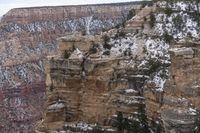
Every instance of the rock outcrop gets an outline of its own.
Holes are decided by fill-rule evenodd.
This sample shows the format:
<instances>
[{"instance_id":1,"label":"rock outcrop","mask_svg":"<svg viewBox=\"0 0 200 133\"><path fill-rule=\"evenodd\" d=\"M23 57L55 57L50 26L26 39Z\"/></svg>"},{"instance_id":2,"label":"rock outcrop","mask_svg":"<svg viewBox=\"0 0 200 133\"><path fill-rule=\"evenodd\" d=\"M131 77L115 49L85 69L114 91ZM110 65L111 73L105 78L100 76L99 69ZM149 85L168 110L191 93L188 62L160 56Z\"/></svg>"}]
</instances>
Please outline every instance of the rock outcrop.
<instances>
[{"instance_id":1,"label":"rock outcrop","mask_svg":"<svg viewBox=\"0 0 200 133\"><path fill-rule=\"evenodd\" d=\"M199 123L200 96L199 65L200 24L199 17L199 1L176 1L168 3L168 1L158 2L151 6L151 1L148 6L143 7L140 2L133 3L96 5L50 7L28 8L14 9L10 11L2 18L0 28L0 66L0 107L0 132L32 132L38 126L38 131L47 132L109 132L121 132L122 130L128 132L163 132L188 133L200 130ZM40 115L43 114L43 120ZM41 122L37 122L40 118ZM105 30L109 31L100 32Z\"/></svg>"},{"instance_id":2,"label":"rock outcrop","mask_svg":"<svg viewBox=\"0 0 200 133\"><path fill-rule=\"evenodd\" d=\"M0 63L0 102L2 119L0 119L0 132L32 132L36 125L36 120L41 119L41 115L45 107L46 92L45 89L45 78L44 63L47 55L53 55L58 53L56 39L74 32L80 31L84 34L94 34L99 33L103 30L108 29L122 23L125 19L130 10L134 8L137 10L141 7L141 2L129 2L131 3L126 3L94 5L73 6L51 7L20 8L11 10L2 17L0 25Z\"/></svg>"},{"instance_id":3,"label":"rock outcrop","mask_svg":"<svg viewBox=\"0 0 200 133\"><path fill-rule=\"evenodd\" d=\"M157 6L147 7L147 6L140 11L131 19L125 23L125 27L117 29L112 29L100 36L84 36L76 35L60 38L60 49L61 53L54 57L51 57L47 66L47 77L46 81L48 96L48 105L44 119L40 130L58 131L65 132L91 132L100 126L104 132L119 132L119 128L112 124L119 118L119 113L123 114L120 118L128 122L124 130L128 131L130 128L129 122L140 122L138 129L134 128L130 131L143 132L150 132L150 130L154 132L169 132L184 133L193 132L198 129L198 114L200 97L199 92L199 77L198 73L199 65L199 23L193 15L188 12L188 6L193 7L195 3L175 2L169 6L166 2L158 2ZM192 11L198 14L198 8L194 7ZM167 10L173 9L171 13L167 12L164 8ZM148 124L144 122L147 118ZM93 125L98 122L98 126ZM181 29L178 24L182 25ZM145 112L145 116L141 114ZM138 130L141 125L141 130Z\"/></svg>"}]
</instances>

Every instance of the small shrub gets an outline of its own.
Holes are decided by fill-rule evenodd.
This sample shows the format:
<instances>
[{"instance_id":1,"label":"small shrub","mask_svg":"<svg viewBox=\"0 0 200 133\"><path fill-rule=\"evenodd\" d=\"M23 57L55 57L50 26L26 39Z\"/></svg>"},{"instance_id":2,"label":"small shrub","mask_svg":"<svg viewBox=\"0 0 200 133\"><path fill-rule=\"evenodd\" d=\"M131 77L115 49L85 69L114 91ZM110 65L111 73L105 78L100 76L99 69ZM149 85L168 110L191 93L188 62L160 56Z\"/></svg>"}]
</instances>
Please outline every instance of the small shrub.
<instances>
[{"instance_id":1,"label":"small shrub","mask_svg":"<svg viewBox=\"0 0 200 133\"><path fill-rule=\"evenodd\" d=\"M76 51L76 48L74 44L72 47L72 53L75 49Z\"/></svg>"},{"instance_id":2,"label":"small shrub","mask_svg":"<svg viewBox=\"0 0 200 133\"><path fill-rule=\"evenodd\" d=\"M131 49L129 48L124 51L124 56L131 56L132 54Z\"/></svg>"},{"instance_id":3,"label":"small shrub","mask_svg":"<svg viewBox=\"0 0 200 133\"><path fill-rule=\"evenodd\" d=\"M106 43L103 45L104 49L106 49L110 50L112 47L110 44Z\"/></svg>"},{"instance_id":4,"label":"small shrub","mask_svg":"<svg viewBox=\"0 0 200 133\"><path fill-rule=\"evenodd\" d=\"M110 55L110 51L108 50L107 50L103 52L103 55L108 55L109 56Z\"/></svg>"},{"instance_id":5,"label":"small shrub","mask_svg":"<svg viewBox=\"0 0 200 133\"><path fill-rule=\"evenodd\" d=\"M149 2L147 5L150 7L151 6L153 6L153 2Z\"/></svg>"},{"instance_id":6,"label":"small shrub","mask_svg":"<svg viewBox=\"0 0 200 133\"><path fill-rule=\"evenodd\" d=\"M129 20L135 16L136 14L136 13L135 9L131 9L133 10L130 10L127 16L127 20Z\"/></svg>"},{"instance_id":7,"label":"small shrub","mask_svg":"<svg viewBox=\"0 0 200 133\"><path fill-rule=\"evenodd\" d=\"M123 29L124 28L126 23L126 21L123 21L122 24Z\"/></svg>"},{"instance_id":8,"label":"small shrub","mask_svg":"<svg viewBox=\"0 0 200 133\"><path fill-rule=\"evenodd\" d=\"M84 36L87 35L87 34L86 30L84 30L80 33Z\"/></svg>"},{"instance_id":9,"label":"small shrub","mask_svg":"<svg viewBox=\"0 0 200 133\"><path fill-rule=\"evenodd\" d=\"M109 44L110 38L108 35L105 35L102 37L103 41L103 45L104 49L109 49L109 50L113 47Z\"/></svg>"},{"instance_id":10,"label":"small shrub","mask_svg":"<svg viewBox=\"0 0 200 133\"><path fill-rule=\"evenodd\" d=\"M135 61L138 60L138 56L137 54L134 58Z\"/></svg>"},{"instance_id":11,"label":"small shrub","mask_svg":"<svg viewBox=\"0 0 200 133\"><path fill-rule=\"evenodd\" d=\"M125 129L124 124L123 120L124 122L124 120L122 112L117 112L117 116L113 123L112 122L112 126L117 128L118 133L123 133L124 129Z\"/></svg>"},{"instance_id":12,"label":"small shrub","mask_svg":"<svg viewBox=\"0 0 200 133\"><path fill-rule=\"evenodd\" d=\"M192 34L193 33L189 32L187 33L187 37L192 38Z\"/></svg>"},{"instance_id":13,"label":"small shrub","mask_svg":"<svg viewBox=\"0 0 200 133\"><path fill-rule=\"evenodd\" d=\"M102 32L106 32L107 30L104 28L102 28Z\"/></svg>"},{"instance_id":14,"label":"small shrub","mask_svg":"<svg viewBox=\"0 0 200 133\"><path fill-rule=\"evenodd\" d=\"M53 85L54 84L51 84L49 90L50 88L51 93L52 92L54 88Z\"/></svg>"},{"instance_id":15,"label":"small shrub","mask_svg":"<svg viewBox=\"0 0 200 133\"><path fill-rule=\"evenodd\" d=\"M92 55L93 54L97 53L97 48L93 47L89 49L89 51Z\"/></svg>"},{"instance_id":16,"label":"small shrub","mask_svg":"<svg viewBox=\"0 0 200 133\"><path fill-rule=\"evenodd\" d=\"M141 9L145 7L147 5L146 2L143 2L141 6Z\"/></svg>"},{"instance_id":17,"label":"small shrub","mask_svg":"<svg viewBox=\"0 0 200 133\"><path fill-rule=\"evenodd\" d=\"M166 7L164 11L164 12L167 16L168 18L173 12L173 11L170 7Z\"/></svg>"},{"instance_id":18,"label":"small shrub","mask_svg":"<svg viewBox=\"0 0 200 133\"><path fill-rule=\"evenodd\" d=\"M144 16L144 22L148 21L147 20L146 16L145 18Z\"/></svg>"},{"instance_id":19,"label":"small shrub","mask_svg":"<svg viewBox=\"0 0 200 133\"><path fill-rule=\"evenodd\" d=\"M141 28L143 31L144 27L144 24L142 24Z\"/></svg>"},{"instance_id":20,"label":"small shrub","mask_svg":"<svg viewBox=\"0 0 200 133\"><path fill-rule=\"evenodd\" d=\"M97 44L93 42L92 41L92 46L89 50L89 53L93 54L97 53L99 46L99 44Z\"/></svg>"},{"instance_id":21,"label":"small shrub","mask_svg":"<svg viewBox=\"0 0 200 133\"><path fill-rule=\"evenodd\" d=\"M147 51L146 47L143 47L143 53L146 53Z\"/></svg>"},{"instance_id":22,"label":"small shrub","mask_svg":"<svg viewBox=\"0 0 200 133\"><path fill-rule=\"evenodd\" d=\"M64 53L64 58L67 59L70 57L71 53L71 51L69 50L65 50Z\"/></svg>"},{"instance_id":23,"label":"small shrub","mask_svg":"<svg viewBox=\"0 0 200 133\"><path fill-rule=\"evenodd\" d=\"M127 34L123 31L117 31L117 33L115 35L114 39L116 39L120 37L124 38L126 35Z\"/></svg>"},{"instance_id":24,"label":"small shrub","mask_svg":"<svg viewBox=\"0 0 200 133\"><path fill-rule=\"evenodd\" d=\"M114 27L118 29L119 29L121 25L122 24L118 24Z\"/></svg>"},{"instance_id":25,"label":"small shrub","mask_svg":"<svg viewBox=\"0 0 200 133\"><path fill-rule=\"evenodd\" d=\"M133 46L133 43L131 43L130 42L129 47Z\"/></svg>"},{"instance_id":26,"label":"small shrub","mask_svg":"<svg viewBox=\"0 0 200 133\"><path fill-rule=\"evenodd\" d=\"M54 60L54 57L53 56L50 60L51 64Z\"/></svg>"},{"instance_id":27,"label":"small shrub","mask_svg":"<svg viewBox=\"0 0 200 133\"><path fill-rule=\"evenodd\" d=\"M136 28L135 34L138 34L139 32L138 28L137 30Z\"/></svg>"},{"instance_id":28,"label":"small shrub","mask_svg":"<svg viewBox=\"0 0 200 133\"><path fill-rule=\"evenodd\" d=\"M104 44L109 42L110 41L110 37L108 35L104 35L102 38L104 42Z\"/></svg>"},{"instance_id":29,"label":"small shrub","mask_svg":"<svg viewBox=\"0 0 200 133\"><path fill-rule=\"evenodd\" d=\"M168 34L166 31L164 35L163 34L165 42L167 43L171 43L172 39L173 41L173 36Z\"/></svg>"},{"instance_id":30,"label":"small shrub","mask_svg":"<svg viewBox=\"0 0 200 133\"><path fill-rule=\"evenodd\" d=\"M150 15L150 27L153 28L155 24L156 20L155 16L153 12L151 12Z\"/></svg>"},{"instance_id":31,"label":"small shrub","mask_svg":"<svg viewBox=\"0 0 200 133\"><path fill-rule=\"evenodd\" d=\"M104 132L100 126L98 125L96 126L95 126L91 132L92 133L104 133Z\"/></svg>"},{"instance_id":32,"label":"small shrub","mask_svg":"<svg viewBox=\"0 0 200 133\"><path fill-rule=\"evenodd\" d=\"M191 12L190 15L192 17L193 21L197 22L197 25L200 26L200 19L199 14L196 10L195 12Z\"/></svg>"},{"instance_id":33,"label":"small shrub","mask_svg":"<svg viewBox=\"0 0 200 133\"><path fill-rule=\"evenodd\" d=\"M119 29L121 27L125 27L126 21L127 20L123 20L122 23L117 24L115 27L117 29Z\"/></svg>"},{"instance_id":34,"label":"small shrub","mask_svg":"<svg viewBox=\"0 0 200 133\"><path fill-rule=\"evenodd\" d=\"M200 133L200 110L198 108L197 111L196 117L194 123L195 126L194 133Z\"/></svg>"},{"instance_id":35,"label":"small shrub","mask_svg":"<svg viewBox=\"0 0 200 133\"><path fill-rule=\"evenodd\" d=\"M154 59L150 59L149 62L149 67L150 65L149 72L150 74L156 72L158 69L159 68L162 66L161 62L159 62L159 61Z\"/></svg>"},{"instance_id":36,"label":"small shrub","mask_svg":"<svg viewBox=\"0 0 200 133\"><path fill-rule=\"evenodd\" d=\"M175 26L175 28L179 30L179 31L182 30L183 24L183 20L181 15L179 14L171 20L173 21L173 22Z\"/></svg>"}]
</instances>

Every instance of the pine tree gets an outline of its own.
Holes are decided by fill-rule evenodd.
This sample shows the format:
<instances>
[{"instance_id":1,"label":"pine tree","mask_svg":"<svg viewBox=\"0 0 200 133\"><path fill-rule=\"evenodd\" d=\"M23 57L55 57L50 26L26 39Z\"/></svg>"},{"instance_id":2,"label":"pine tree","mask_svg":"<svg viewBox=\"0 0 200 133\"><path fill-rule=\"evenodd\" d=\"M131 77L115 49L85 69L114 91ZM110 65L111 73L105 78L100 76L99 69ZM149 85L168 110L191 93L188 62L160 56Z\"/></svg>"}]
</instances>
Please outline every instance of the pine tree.
<instances>
[{"instance_id":1,"label":"pine tree","mask_svg":"<svg viewBox=\"0 0 200 133\"><path fill-rule=\"evenodd\" d=\"M145 104L142 103L142 101L139 105L138 110L138 114L139 112L138 116L140 123L140 132L143 133L149 133L150 132L149 129L147 118L145 110Z\"/></svg>"},{"instance_id":2,"label":"pine tree","mask_svg":"<svg viewBox=\"0 0 200 133\"><path fill-rule=\"evenodd\" d=\"M118 131L118 133L123 133L124 127L123 118L124 120L122 112L119 112L118 111L116 120L115 125Z\"/></svg>"},{"instance_id":3,"label":"pine tree","mask_svg":"<svg viewBox=\"0 0 200 133\"><path fill-rule=\"evenodd\" d=\"M197 112L196 119L194 124L195 126L194 133L200 133L200 110L198 111Z\"/></svg>"}]
</instances>

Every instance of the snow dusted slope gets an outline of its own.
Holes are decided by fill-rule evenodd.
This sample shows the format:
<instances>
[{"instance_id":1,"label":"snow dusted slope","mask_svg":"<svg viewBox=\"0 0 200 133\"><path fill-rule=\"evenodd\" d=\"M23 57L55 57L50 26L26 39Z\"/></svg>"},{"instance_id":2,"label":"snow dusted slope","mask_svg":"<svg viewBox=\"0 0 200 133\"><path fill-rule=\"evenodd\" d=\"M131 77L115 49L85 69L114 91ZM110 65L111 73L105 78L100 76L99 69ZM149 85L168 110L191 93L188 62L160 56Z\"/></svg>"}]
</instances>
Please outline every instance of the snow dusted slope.
<instances>
[{"instance_id":1,"label":"snow dusted slope","mask_svg":"<svg viewBox=\"0 0 200 133\"><path fill-rule=\"evenodd\" d=\"M63 99L67 103L64 107L68 107L67 113L71 112L70 118L66 120L60 118L55 121L53 121L55 114L60 112L61 117L64 114L59 107L54 114L47 110L44 124L46 124L47 130L54 130L57 128L50 126L56 123L59 129L72 131L70 127L62 128L65 122L67 126L69 122L77 123L78 120L90 123L98 123L102 126L110 127L112 122L117 119L117 111L122 112L125 118L131 122L136 122L140 123L138 129L144 129L144 125L147 131L156 131L155 126L142 122L140 114L145 112L144 117L148 114L149 119L153 118L152 113L150 109L149 102L148 94L154 93L162 96L164 92L164 85L168 77L168 67L170 63L169 46L161 35L152 34L156 31L149 25L151 12L155 11L155 8L151 7L145 7L135 16L125 24L125 27L121 27L118 29L113 29L102 34L102 36L95 36L93 41L88 41L87 45L91 45L88 49L80 50L82 47L86 47L85 41L81 35L77 36L73 35L60 43L60 50L64 52L60 57L51 59L49 69L47 73L48 77L47 82L48 82L47 89L52 98L48 99L49 108L57 99L55 94L59 94L59 98ZM157 118L156 125L161 125L162 120ZM143 25L147 25L148 31L143 30ZM163 100L156 96L159 101L154 104L158 104ZM144 112L140 112L141 106L143 106ZM61 69L65 71L62 75L60 72ZM62 56L69 52L69 56ZM77 80L82 83L77 85ZM145 22L144 17L148 17ZM72 82L69 87L68 82ZM74 101L70 103L66 101ZM148 109L144 109L146 105ZM82 113L78 113L80 109ZM60 94L64 91L63 95ZM139 21L141 23L135 23ZM91 129L87 129L88 132ZM63 82L66 80L67 83ZM74 128L79 128L75 126Z\"/></svg>"},{"instance_id":2,"label":"snow dusted slope","mask_svg":"<svg viewBox=\"0 0 200 133\"><path fill-rule=\"evenodd\" d=\"M164 85L164 93L161 99L162 106L160 112L162 121L166 131L185 132L185 133L192 132L200 127L197 126L199 114L197 113L200 107L199 101L200 97L198 91L198 89L193 87L200 84L198 71L199 71L198 63L199 59L199 55L200 25L200 21L199 17L200 13L199 6L200 5L199 1L175 1L169 2L163 1L165 2L158 2L157 4L160 8L155 14L157 23L155 25L155 35L163 35L164 40L170 43L170 49L167 49L170 51L171 65L167 73L169 74L165 84ZM162 85L163 81L159 83ZM193 110L193 113L190 111Z\"/></svg>"},{"instance_id":3,"label":"snow dusted slope","mask_svg":"<svg viewBox=\"0 0 200 133\"><path fill-rule=\"evenodd\" d=\"M189 12L185 9L189 8L188 3L178 1L168 5L166 9L166 2L159 2L151 7L146 6L134 16L120 27L105 32L100 36L93 37L94 40L84 39L88 36L72 36L61 43L60 48L64 55L67 53L68 56L63 57L62 55L57 59L50 61L48 84L47 88L50 95L55 98L48 99L49 106L56 102L57 94L65 92L64 96L59 94L59 98L63 99L67 103L67 100L72 101L64 106L69 107L66 113L71 113L70 120L57 119L58 127L65 125L65 129L61 129L67 131L72 129L80 131L90 131L96 128L84 128L85 125L77 126L71 126L81 120L87 123L99 123L100 126L105 126L113 129L111 122L116 122L118 117L117 112L121 112L125 121L129 121L126 126L128 127L135 123L139 123L138 130L132 129L136 132L143 132L142 130L146 130L145 132L158 132L162 129L162 132L192 132L195 128L195 118L197 114L199 106L199 66L199 46L197 45L199 41L199 22L195 15L200 12L194 7L194 3L190 3L191 10ZM55 127L50 126L57 122L51 120L55 117L48 110L46 113L46 123L49 130L54 130ZM63 70L63 65L66 72L62 74L63 78L60 78L60 70ZM63 114L62 109L57 108L57 113ZM143 112L143 119L146 119L149 123L145 122L140 118ZM81 84L77 87L76 82L77 78ZM65 84L65 80L70 83L74 81L72 85ZM85 40L90 40L85 44ZM69 66L70 62L74 65ZM68 69L73 71L67 72ZM59 85L64 84L61 88ZM73 121L72 125L68 124ZM74 92L74 88L78 89ZM141 105L144 108L141 110ZM79 109L82 112L79 114ZM114 128L113 132L117 131Z\"/></svg>"},{"instance_id":4,"label":"snow dusted slope","mask_svg":"<svg viewBox=\"0 0 200 133\"><path fill-rule=\"evenodd\" d=\"M187 37L188 36L197 37L197 39L200 35L200 26L199 13L200 13L198 5L195 1L180 1L178 2L173 2L169 3L165 2L159 2L158 5L161 9L161 12L157 13L156 17L156 21L159 22L156 26L157 34L163 34L166 32L174 37L174 39L183 39Z\"/></svg>"},{"instance_id":5,"label":"snow dusted slope","mask_svg":"<svg viewBox=\"0 0 200 133\"><path fill-rule=\"evenodd\" d=\"M103 36L104 42L100 43L97 51L101 51L98 54L101 59L123 59L119 62L119 66L127 72L124 76L130 78L129 82L130 86L134 86L134 82L141 87L139 88L129 88L123 89L133 97L138 90L144 95L144 101L146 105L146 112L150 120L152 119L156 119L156 123L160 123L163 128L163 132L186 132L184 133L193 132L196 128L196 118L198 118L198 110L200 106L199 101L199 83L200 85L199 76L199 38L200 34L199 23L199 11L196 4L192 2L178 1L171 4L164 2L157 2L154 7L146 7L129 21L126 24L124 28L116 29L110 31ZM124 98L123 96L116 100L122 104L132 105L139 102L135 99L129 98ZM144 85L138 84L136 83L139 82ZM155 8L157 3L157 8Z\"/></svg>"}]
</instances>

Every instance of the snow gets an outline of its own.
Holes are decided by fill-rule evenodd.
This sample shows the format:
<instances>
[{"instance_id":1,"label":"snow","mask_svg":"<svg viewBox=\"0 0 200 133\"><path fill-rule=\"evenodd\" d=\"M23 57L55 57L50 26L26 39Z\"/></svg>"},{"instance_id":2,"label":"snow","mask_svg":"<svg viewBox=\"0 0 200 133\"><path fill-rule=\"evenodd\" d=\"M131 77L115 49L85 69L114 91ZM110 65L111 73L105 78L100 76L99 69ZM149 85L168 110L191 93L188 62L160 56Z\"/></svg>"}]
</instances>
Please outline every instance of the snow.
<instances>
[{"instance_id":1,"label":"snow","mask_svg":"<svg viewBox=\"0 0 200 133\"><path fill-rule=\"evenodd\" d=\"M188 113L191 115L197 115L197 113L196 109L190 108L189 107Z\"/></svg>"},{"instance_id":2,"label":"snow","mask_svg":"<svg viewBox=\"0 0 200 133\"><path fill-rule=\"evenodd\" d=\"M48 105L48 110L54 110L61 109L65 107L64 103L61 103L57 102L53 104L49 106Z\"/></svg>"},{"instance_id":3,"label":"snow","mask_svg":"<svg viewBox=\"0 0 200 133\"><path fill-rule=\"evenodd\" d=\"M166 32L170 35L171 35L175 38L178 38L179 40L187 37L189 33L193 37L199 37L200 33L200 28L197 24L197 23L189 13L190 12L198 11L197 10L195 3L196 5L196 3L180 1L178 2L173 2L172 6L170 3L168 6L177 12L173 12L170 16L167 17L165 13L159 12L159 13L154 16L156 16L156 20L157 22L155 28L155 33L158 35L163 35L165 31ZM173 21L173 19L177 17L178 15L180 16L183 22L183 24L182 22L183 28L179 30L175 25ZM164 8L166 7L166 3L164 2L159 3L160 7ZM189 6L191 7L189 11Z\"/></svg>"},{"instance_id":4,"label":"snow","mask_svg":"<svg viewBox=\"0 0 200 133\"><path fill-rule=\"evenodd\" d=\"M77 126L77 128L79 128L84 131L87 131L89 127L88 126L90 125L83 123L78 123Z\"/></svg>"},{"instance_id":5,"label":"snow","mask_svg":"<svg viewBox=\"0 0 200 133\"><path fill-rule=\"evenodd\" d=\"M83 58L83 54L77 47L72 54L71 53L70 59L78 59L76 58L81 59Z\"/></svg>"},{"instance_id":6,"label":"snow","mask_svg":"<svg viewBox=\"0 0 200 133\"><path fill-rule=\"evenodd\" d=\"M87 34L90 34L90 30L91 22L93 18L93 16L91 16L83 18L85 19L85 24L86 22L85 26L86 24L86 30Z\"/></svg>"},{"instance_id":7,"label":"snow","mask_svg":"<svg viewBox=\"0 0 200 133\"><path fill-rule=\"evenodd\" d=\"M145 75L132 75L129 77L141 78L147 78L148 80L149 76Z\"/></svg>"},{"instance_id":8,"label":"snow","mask_svg":"<svg viewBox=\"0 0 200 133\"><path fill-rule=\"evenodd\" d=\"M137 92L133 89L126 89L125 92L128 93L134 93Z\"/></svg>"},{"instance_id":9,"label":"snow","mask_svg":"<svg viewBox=\"0 0 200 133\"><path fill-rule=\"evenodd\" d=\"M135 37L126 37L128 38L111 39L111 40L110 44L114 47L111 48L111 57L119 57L124 56L124 53L126 50L130 50L132 54L137 53L138 44L135 43L136 39Z\"/></svg>"},{"instance_id":10,"label":"snow","mask_svg":"<svg viewBox=\"0 0 200 133\"><path fill-rule=\"evenodd\" d=\"M200 87L200 85L193 85L192 88L195 89L199 89Z\"/></svg>"},{"instance_id":11,"label":"snow","mask_svg":"<svg viewBox=\"0 0 200 133\"><path fill-rule=\"evenodd\" d=\"M152 81L156 84L156 91L163 92L164 91L163 88L164 90L164 85L166 81L166 79L161 78L160 74L163 73L161 71L157 73L154 77Z\"/></svg>"},{"instance_id":12,"label":"snow","mask_svg":"<svg viewBox=\"0 0 200 133\"><path fill-rule=\"evenodd\" d=\"M65 131L61 131L58 133L68 133Z\"/></svg>"},{"instance_id":13,"label":"snow","mask_svg":"<svg viewBox=\"0 0 200 133\"><path fill-rule=\"evenodd\" d=\"M163 40L157 39L153 39L149 38L146 42L145 44L147 51L148 54L146 55L150 58L157 59L162 58L164 57L169 58L168 48L169 50L169 44L165 43Z\"/></svg>"},{"instance_id":14,"label":"snow","mask_svg":"<svg viewBox=\"0 0 200 133\"><path fill-rule=\"evenodd\" d=\"M112 129L107 129L107 131L112 132L116 131Z\"/></svg>"},{"instance_id":15,"label":"snow","mask_svg":"<svg viewBox=\"0 0 200 133\"><path fill-rule=\"evenodd\" d=\"M148 62L147 60L143 60L138 66L138 68L141 68L145 66Z\"/></svg>"},{"instance_id":16,"label":"snow","mask_svg":"<svg viewBox=\"0 0 200 133\"><path fill-rule=\"evenodd\" d=\"M138 96L132 96L128 97L120 97L119 102L121 102L129 105L134 104L141 103L140 99L141 100L144 100L144 97Z\"/></svg>"},{"instance_id":17,"label":"snow","mask_svg":"<svg viewBox=\"0 0 200 133\"><path fill-rule=\"evenodd\" d=\"M190 6L190 10L195 11L197 11L197 7L195 2L193 1L175 1L177 2L173 2L173 4L168 4L168 7L172 8L173 10L180 11L188 11L189 10L189 6ZM165 1L161 1L163 2L158 2L159 7L166 8L167 2Z\"/></svg>"},{"instance_id":18,"label":"snow","mask_svg":"<svg viewBox=\"0 0 200 133\"><path fill-rule=\"evenodd\" d=\"M183 2L177 2L176 5L176 10L178 8L179 10L183 10L182 11L187 9L187 4L186 4Z\"/></svg>"},{"instance_id":19,"label":"snow","mask_svg":"<svg viewBox=\"0 0 200 133\"><path fill-rule=\"evenodd\" d=\"M147 52L146 55L146 59L148 59L143 61L139 64L139 68L141 68L148 64L149 60L157 61L161 63L163 63L159 66L162 67L162 64L168 64L172 63L168 60L170 60L169 49L169 44L165 43L166 42L160 39L156 39L148 38L145 44ZM166 69L165 67L166 71L161 70L158 72L154 72L154 73L148 81L149 82L154 82L156 86L155 85L155 90L161 92L163 92L165 81L166 83L166 77L161 77L161 76L164 72L166 75L167 71L167 67Z\"/></svg>"},{"instance_id":20,"label":"snow","mask_svg":"<svg viewBox=\"0 0 200 133\"><path fill-rule=\"evenodd\" d=\"M73 123L67 124L66 122L65 127L71 127L79 129L82 133L83 130L85 132L94 130L92 129L98 126L97 124L90 124L83 122L79 122L77 123ZM107 129L101 128L102 131L107 131L114 132L115 130L108 128L110 129Z\"/></svg>"}]
</instances>

